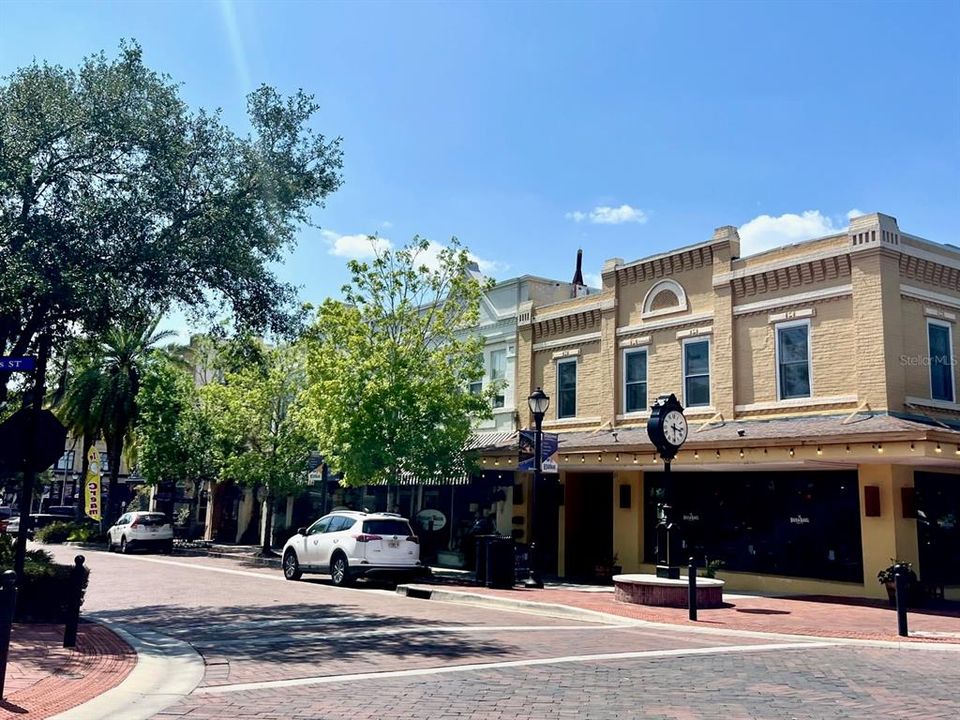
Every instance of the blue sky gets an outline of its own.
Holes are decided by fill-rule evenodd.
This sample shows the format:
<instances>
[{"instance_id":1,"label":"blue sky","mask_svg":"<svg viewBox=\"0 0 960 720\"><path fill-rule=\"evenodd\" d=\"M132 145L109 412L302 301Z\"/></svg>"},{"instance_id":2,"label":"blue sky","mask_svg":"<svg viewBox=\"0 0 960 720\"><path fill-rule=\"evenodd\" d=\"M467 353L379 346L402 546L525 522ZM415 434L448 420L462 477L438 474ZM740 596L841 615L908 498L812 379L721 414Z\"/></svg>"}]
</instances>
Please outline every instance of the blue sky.
<instances>
[{"instance_id":1,"label":"blue sky","mask_svg":"<svg viewBox=\"0 0 960 720\"><path fill-rule=\"evenodd\" d=\"M570 280L578 246L594 281L606 257L633 258L708 239L716 225L740 225L748 251L842 229L851 210L888 212L898 218L902 229L941 242L960 243L960 2L869 3L503 3L114 2L20 3L0 0L0 75L37 58L72 66L94 51L115 52L121 38L135 38L143 46L147 63L183 83L183 97L194 106L220 107L231 125L244 129L244 94L263 81L289 93L299 87L316 94L322 108L315 125L327 134L343 136L345 183L316 216L323 230L304 229L298 248L278 272L313 302L335 293L346 278L345 257L366 249L354 236L375 232L397 245L418 233L441 243L456 234L498 279L528 273Z\"/></svg>"}]
</instances>

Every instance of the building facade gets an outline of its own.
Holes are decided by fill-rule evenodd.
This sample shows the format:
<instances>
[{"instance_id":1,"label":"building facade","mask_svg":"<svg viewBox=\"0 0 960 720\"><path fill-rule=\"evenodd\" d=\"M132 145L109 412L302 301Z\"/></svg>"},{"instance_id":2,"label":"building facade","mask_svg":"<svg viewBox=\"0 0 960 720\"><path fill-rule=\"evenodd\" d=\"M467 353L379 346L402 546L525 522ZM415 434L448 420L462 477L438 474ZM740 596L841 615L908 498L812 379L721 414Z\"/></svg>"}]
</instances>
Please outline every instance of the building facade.
<instances>
[{"instance_id":1,"label":"building facade","mask_svg":"<svg viewBox=\"0 0 960 720\"><path fill-rule=\"evenodd\" d=\"M729 588L883 596L875 574L893 558L912 562L925 582L946 586L948 595L960 584L960 406L957 389L960 384L960 248L934 243L901 231L895 218L875 213L854 219L846 232L741 258L737 229L721 226L709 240L638 261L609 260L604 267L601 293L545 304L532 300L519 304L516 349L516 393L521 399L540 386L552 397L543 430L560 434L559 475L537 490L537 529L548 568L565 577L589 577L593 567L615 561L627 572L650 570L654 562L656 506L667 498L674 507L687 552L704 562L720 562ZM692 429L667 481L644 431L650 405L659 395L674 393L685 407ZM510 512L515 536L527 539L531 507L530 475L518 475ZM503 446L486 452L484 466L516 467L514 451ZM533 426L524 402L518 401L522 426Z\"/></svg>"}]
</instances>

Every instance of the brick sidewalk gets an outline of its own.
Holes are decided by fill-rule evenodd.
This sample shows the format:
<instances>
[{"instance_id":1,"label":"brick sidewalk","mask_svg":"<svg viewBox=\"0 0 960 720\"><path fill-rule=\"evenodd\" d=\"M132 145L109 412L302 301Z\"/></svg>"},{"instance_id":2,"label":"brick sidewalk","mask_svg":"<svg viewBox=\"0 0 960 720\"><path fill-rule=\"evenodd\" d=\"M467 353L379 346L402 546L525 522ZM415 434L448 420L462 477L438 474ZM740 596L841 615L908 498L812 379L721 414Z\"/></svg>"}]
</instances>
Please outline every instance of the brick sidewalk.
<instances>
[{"instance_id":1,"label":"brick sidewalk","mask_svg":"<svg viewBox=\"0 0 960 720\"><path fill-rule=\"evenodd\" d=\"M0 718L17 717L35 720L52 716L83 703L113 688L123 681L136 664L136 653L128 644L104 626L91 623L82 623L79 628L76 649L62 648L63 625L17 623L13 626L3 702L0 706Z\"/></svg>"},{"instance_id":2,"label":"brick sidewalk","mask_svg":"<svg viewBox=\"0 0 960 720\"><path fill-rule=\"evenodd\" d=\"M815 596L791 598L778 598L737 596L726 598L725 607L714 609L699 609L697 622L689 622L687 608L650 607L620 602L614 599L613 593L549 587L542 590L532 590L520 587L510 590L496 590L465 583L443 582L429 587L447 591L470 593L512 600L563 605L646 621L714 628L812 636L878 640L899 640L896 610L879 601ZM908 621L911 637L905 640L917 642L960 642L960 602L942 602L933 607L909 610Z\"/></svg>"}]
</instances>

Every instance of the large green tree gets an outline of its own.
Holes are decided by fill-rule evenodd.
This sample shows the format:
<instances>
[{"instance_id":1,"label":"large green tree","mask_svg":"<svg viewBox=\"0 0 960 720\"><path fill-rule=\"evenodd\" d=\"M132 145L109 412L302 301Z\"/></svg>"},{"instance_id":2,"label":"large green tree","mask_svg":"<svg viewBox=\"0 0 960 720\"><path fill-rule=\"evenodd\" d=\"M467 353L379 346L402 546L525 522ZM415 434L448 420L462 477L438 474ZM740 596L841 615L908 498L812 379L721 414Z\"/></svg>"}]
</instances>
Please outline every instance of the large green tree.
<instances>
[{"instance_id":1,"label":"large green tree","mask_svg":"<svg viewBox=\"0 0 960 720\"><path fill-rule=\"evenodd\" d=\"M312 440L300 419L306 376L302 348L294 345L263 350L260 362L251 361L235 371L225 373L222 383L211 383L200 389L203 404L211 423L217 447L221 450L221 479L233 481L258 493L262 491L263 529L261 536L262 553L271 554L273 509L276 500L303 489Z\"/></svg>"},{"instance_id":2,"label":"large green tree","mask_svg":"<svg viewBox=\"0 0 960 720\"><path fill-rule=\"evenodd\" d=\"M113 327L104 332L99 341L92 344L88 356L80 361L82 368L69 385L59 412L65 425L84 435L84 459L91 444L102 435L106 444L109 468L108 500L105 521L111 524L117 513L117 489L121 457L125 447L131 447L132 433L138 414L138 397L144 372L158 343L172 335L169 331L157 332L158 319L151 319Z\"/></svg>"},{"instance_id":3,"label":"large green tree","mask_svg":"<svg viewBox=\"0 0 960 720\"><path fill-rule=\"evenodd\" d=\"M393 483L405 476L428 478L461 474L470 469L463 451L475 419L489 417L495 386L473 395L468 385L482 376L483 339L469 331L478 323L480 298L487 284L470 272L468 252L455 240L442 251L418 236L406 247L395 250L381 248L370 263L352 261L349 265L353 281L343 288L343 301L327 300L319 309L316 320L307 335L309 380L307 420L327 461L350 484Z\"/></svg>"},{"instance_id":4,"label":"large green tree","mask_svg":"<svg viewBox=\"0 0 960 720\"><path fill-rule=\"evenodd\" d=\"M77 329L96 335L125 316L177 307L210 313L228 312L235 328L286 332L296 317L293 289L274 278L271 267L292 244L297 228L340 182L340 140L328 140L309 126L318 108L312 97L299 91L286 99L267 85L248 95L249 134L238 134L225 125L219 113L188 109L174 80L147 67L136 43L126 43L115 58L95 54L74 70L37 61L16 71L0 85L0 355L19 355L36 350L43 358L58 338ZM0 405L6 400L8 374L0 374Z\"/></svg>"}]
</instances>

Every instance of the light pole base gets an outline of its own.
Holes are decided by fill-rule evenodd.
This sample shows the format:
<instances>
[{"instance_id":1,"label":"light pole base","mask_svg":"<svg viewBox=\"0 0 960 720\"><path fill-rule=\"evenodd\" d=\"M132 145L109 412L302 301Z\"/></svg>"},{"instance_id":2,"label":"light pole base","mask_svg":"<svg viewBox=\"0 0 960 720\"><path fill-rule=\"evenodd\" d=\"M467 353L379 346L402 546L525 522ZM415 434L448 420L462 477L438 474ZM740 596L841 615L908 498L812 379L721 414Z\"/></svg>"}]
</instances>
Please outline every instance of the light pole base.
<instances>
[{"instance_id":1,"label":"light pole base","mask_svg":"<svg viewBox=\"0 0 960 720\"><path fill-rule=\"evenodd\" d=\"M523 582L524 587L528 589L543 589L544 585L542 581L537 577L532 574Z\"/></svg>"}]
</instances>

